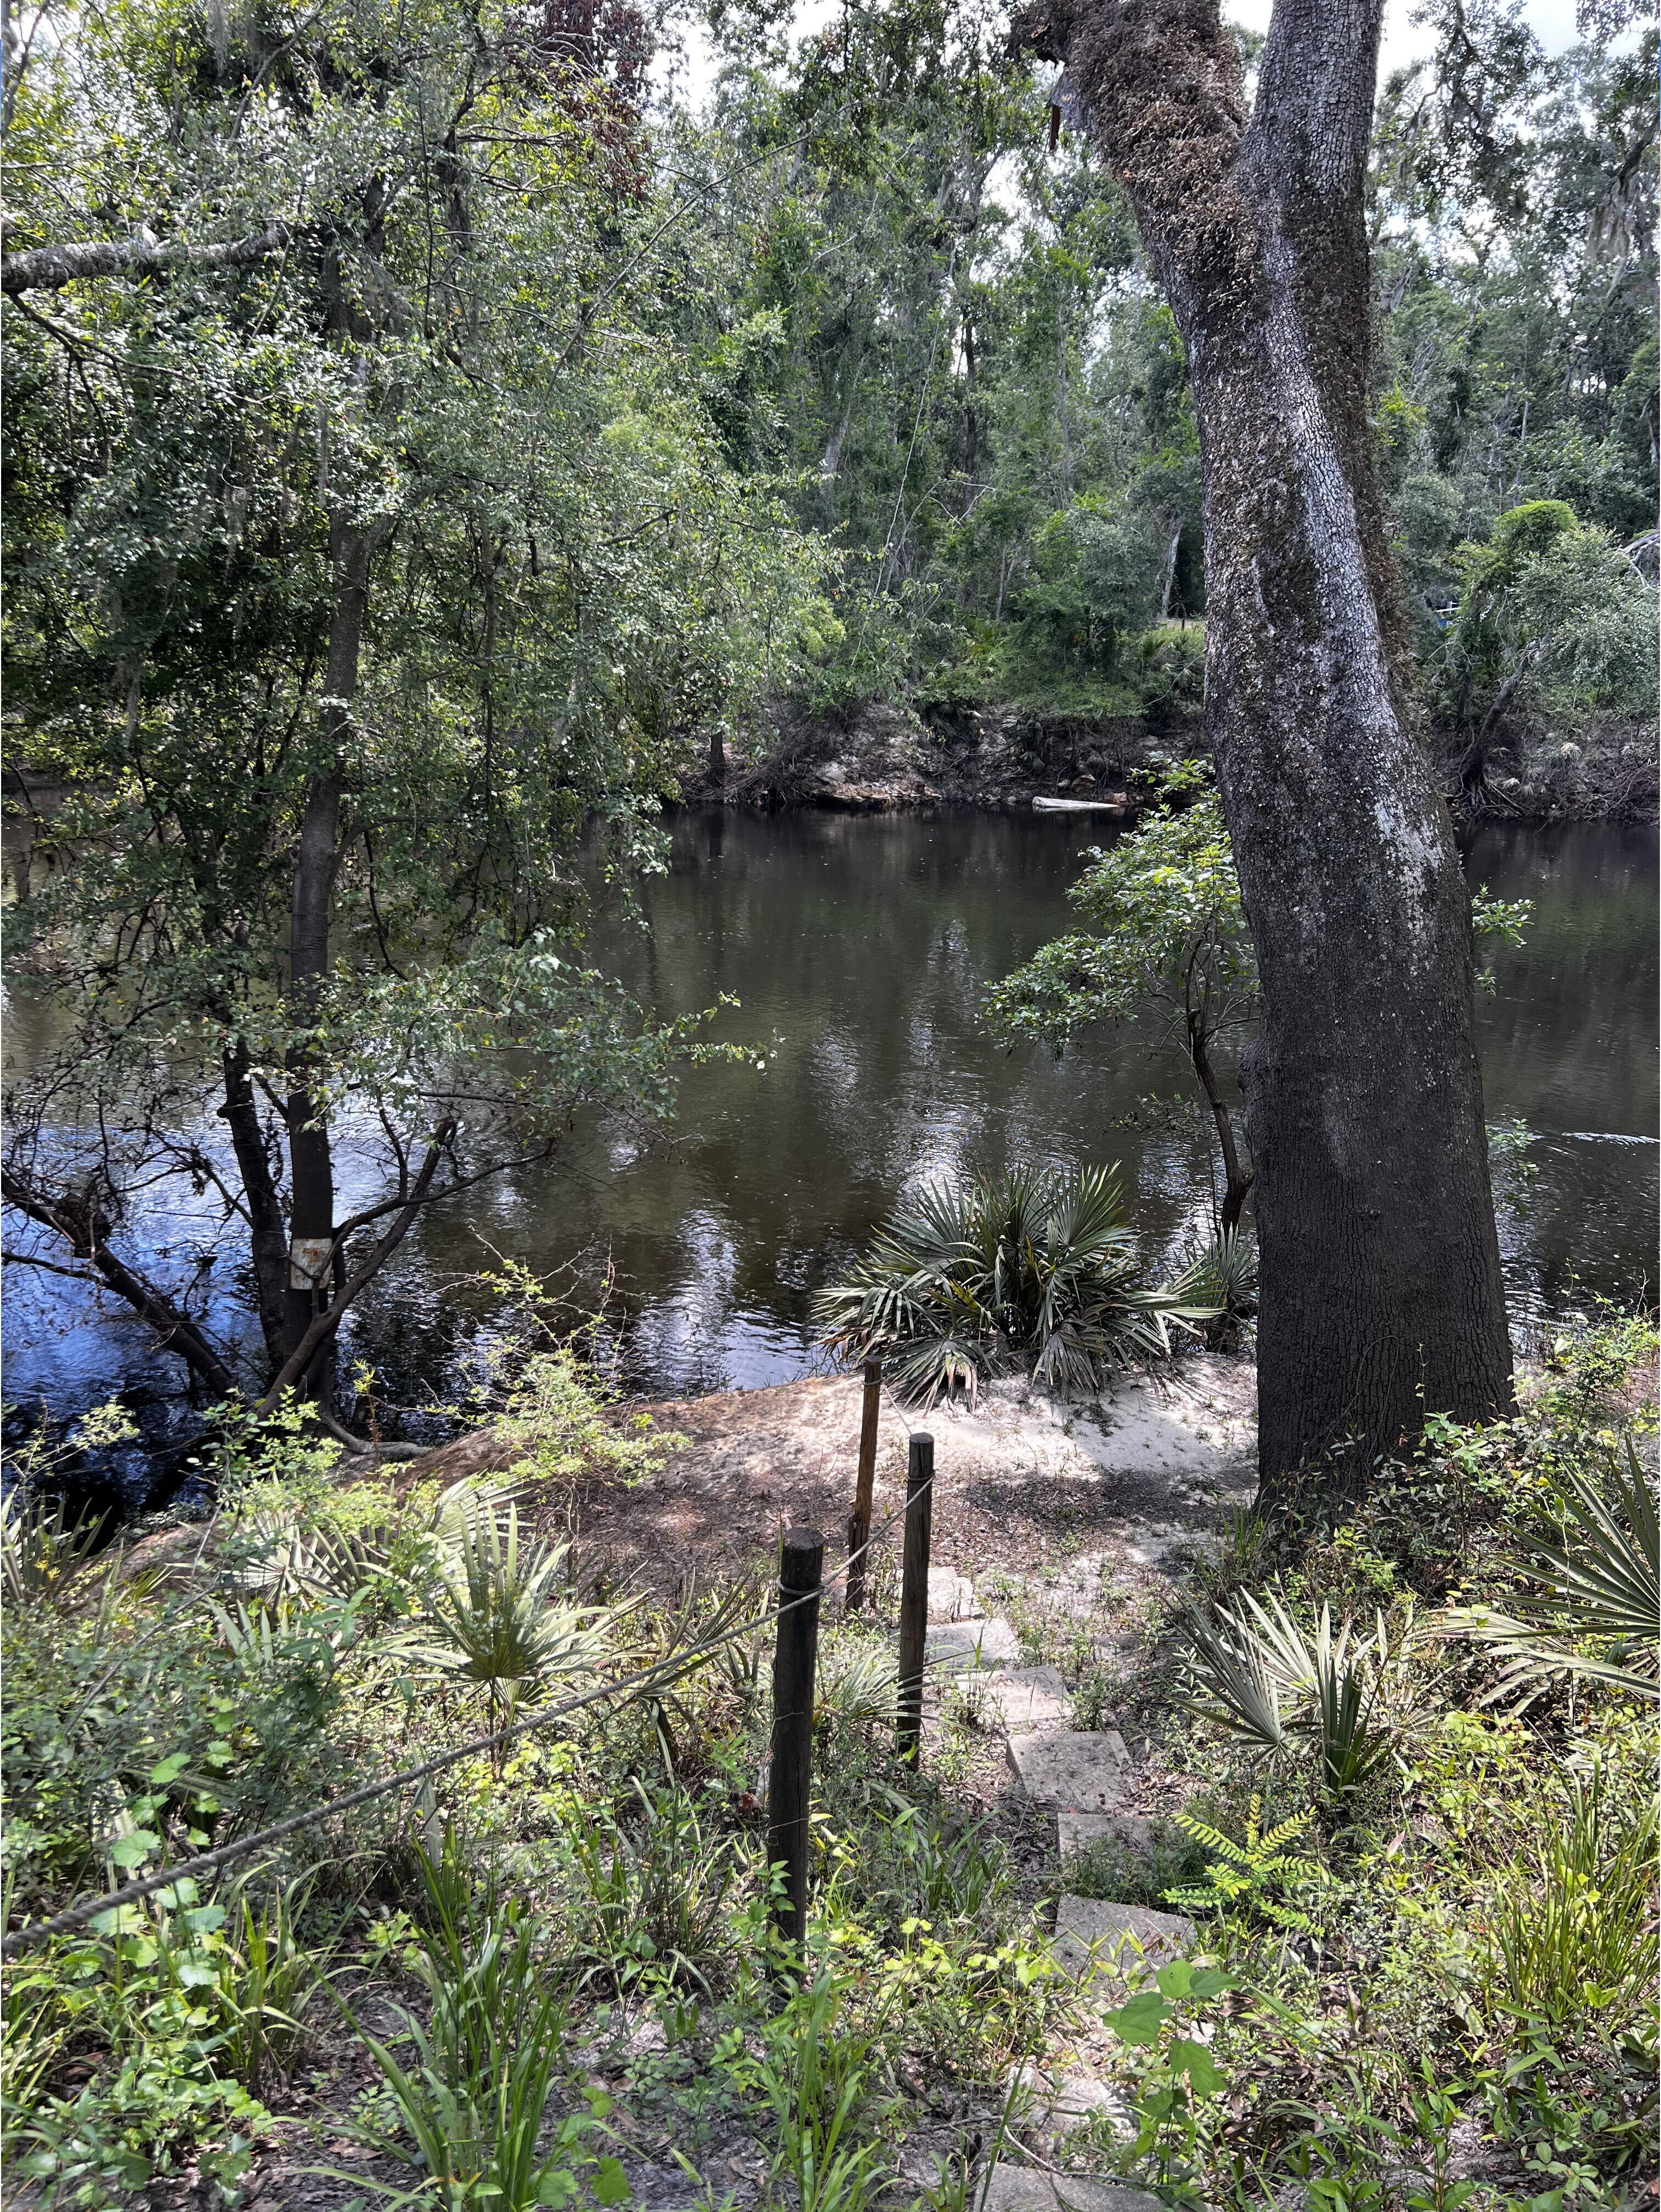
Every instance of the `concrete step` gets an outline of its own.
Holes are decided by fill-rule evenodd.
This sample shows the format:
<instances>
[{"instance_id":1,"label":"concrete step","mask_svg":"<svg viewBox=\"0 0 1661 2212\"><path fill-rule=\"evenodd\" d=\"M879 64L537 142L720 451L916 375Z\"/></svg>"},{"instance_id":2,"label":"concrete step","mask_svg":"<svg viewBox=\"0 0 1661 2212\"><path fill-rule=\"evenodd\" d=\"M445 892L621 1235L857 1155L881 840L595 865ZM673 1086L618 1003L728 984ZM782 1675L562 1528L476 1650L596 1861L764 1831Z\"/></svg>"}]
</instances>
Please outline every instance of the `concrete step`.
<instances>
[{"instance_id":1,"label":"concrete step","mask_svg":"<svg viewBox=\"0 0 1661 2212\"><path fill-rule=\"evenodd\" d=\"M983 1617L983 1610L977 1597L972 1580L949 1566L931 1566L928 1571L928 1616L931 1622L949 1623Z\"/></svg>"},{"instance_id":2,"label":"concrete step","mask_svg":"<svg viewBox=\"0 0 1661 2212\"><path fill-rule=\"evenodd\" d=\"M1020 1659L1021 1649L1019 1636L1007 1619L995 1618L949 1622L929 1629L925 1643L925 1657L930 1665L939 1672L955 1673L977 1668L988 1670L1009 1664Z\"/></svg>"},{"instance_id":3,"label":"concrete step","mask_svg":"<svg viewBox=\"0 0 1661 2212\"><path fill-rule=\"evenodd\" d=\"M1125 2096L1085 2070L1065 2068L1046 2069L1030 2063L1011 2069L1005 2081L1006 2093L1014 2091L1010 2118L1021 2136L1042 2157L1051 2160L1061 2154L1069 2138L1084 2127L1105 2120L1112 2136L1124 2142L1135 2141L1138 2124Z\"/></svg>"},{"instance_id":4,"label":"concrete step","mask_svg":"<svg viewBox=\"0 0 1661 2212\"><path fill-rule=\"evenodd\" d=\"M982 2191L975 2188L966 2201L983 2212L1168 2212L1162 2201L1135 2185L1046 2172L1000 2161Z\"/></svg>"},{"instance_id":5,"label":"concrete step","mask_svg":"<svg viewBox=\"0 0 1661 2212\"><path fill-rule=\"evenodd\" d=\"M1058 1813L1058 1840L1059 1854L1064 1860L1102 1843L1113 1843L1128 1851L1146 1855L1152 1852L1156 1835L1165 1832L1179 1838L1180 1833L1167 1819L1118 1813L1093 1813L1063 1809Z\"/></svg>"},{"instance_id":6,"label":"concrete step","mask_svg":"<svg viewBox=\"0 0 1661 2212\"><path fill-rule=\"evenodd\" d=\"M1067 1895L1059 1899L1052 1948L1058 1963L1081 1986L1111 2002L1117 2002L1125 1971L1133 1966L1154 1968L1186 1954L1198 1940L1195 1924L1185 1917L1113 1900L1101 1900Z\"/></svg>"},{"instance_id":7,"label":"concrete step","mask_svg":"<svg viewBox=\"0 0 1661 2212\"><path fill-rule=\"evenodd\" d=\"M1011 1735L1008 1746L1009 1760L1027 1796L1037 1806L1058 1811L1106 1812L1122 1808L1133 1783L1133 1770L1128 1751L1118 1730L1099 1732L1039 1731Z\"/></svg>"},{"instance_id":8,"label":"concrete step","mask_svg":"<svg viewBox=\"0 0 1661 2212\"><path fill-rule=\"evenodd\" d=\"M1003 1668L973 1687L976 1707L985 1724L1000 1726L1009 1735L1066 1731L1071 1717L1071 1699L1057 1669L1047 1666Z\"/></svg>"}]
</instances>

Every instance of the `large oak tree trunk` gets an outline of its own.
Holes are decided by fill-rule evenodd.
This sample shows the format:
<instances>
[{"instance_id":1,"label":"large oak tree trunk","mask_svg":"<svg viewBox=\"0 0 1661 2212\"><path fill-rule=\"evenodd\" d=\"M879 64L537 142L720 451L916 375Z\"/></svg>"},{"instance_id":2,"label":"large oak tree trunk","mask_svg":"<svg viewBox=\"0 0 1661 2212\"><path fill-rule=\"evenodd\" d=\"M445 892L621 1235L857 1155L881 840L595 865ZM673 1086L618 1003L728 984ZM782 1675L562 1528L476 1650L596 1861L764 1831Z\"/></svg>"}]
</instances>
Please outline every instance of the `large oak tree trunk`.
<instances>
[{"instance_id":1,"label":"large oak tree trunk","mask_svg":"<svg viewBox=\"0 0 1661 2212\"><path fill-rule=\"evenodd\" d=\"M1434 1410L1482 1419L1512 1404L1511 1368L1474 1040L1470 910L1448 812L1420 737L1404 656L1397 580L1385 537L1368 424L1370 290L1362 194L1382 0L1277 0L1248 122L1236 49L1213 0L1041 0L1018 21L1017 36L1065 64L1073 88L1132 205L1185 340L1202 441L1207 557L1206 720L1262 979L1263 1023L1242 1067L1261 1256L1260 1467L1267 1490L1301 1463L1333 1452L1337 1494Z\"/></svg>"}]
</instances>

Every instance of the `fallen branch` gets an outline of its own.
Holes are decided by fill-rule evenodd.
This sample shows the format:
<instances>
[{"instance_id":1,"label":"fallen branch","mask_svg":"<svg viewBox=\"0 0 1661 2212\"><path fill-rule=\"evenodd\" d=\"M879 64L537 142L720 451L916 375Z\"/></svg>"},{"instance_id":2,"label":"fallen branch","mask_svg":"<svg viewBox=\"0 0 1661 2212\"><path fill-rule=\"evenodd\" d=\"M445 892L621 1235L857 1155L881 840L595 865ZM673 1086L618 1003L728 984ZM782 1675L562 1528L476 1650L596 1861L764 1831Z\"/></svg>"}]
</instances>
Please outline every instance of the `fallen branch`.
<instances>
[{"instance_id":1,"label":"fallen branch","mask_svg":"<svg viewBox=\"0 0 1661 2212\"><path fill-rule=\"evenodd\" d=\"M233 1372L197 1327L167 1295L118 1258L105 1241L112 1224L88 1194L63 1193L49 1200L10 1172L0 1179L0 1194L25 1216L64 1237L73 1255L95 1269L97 1276L155 1329L163 1347L175 1350L203 1380L221 1397L234 1398L243 1395Z\"/></svg>"}]
</instances>

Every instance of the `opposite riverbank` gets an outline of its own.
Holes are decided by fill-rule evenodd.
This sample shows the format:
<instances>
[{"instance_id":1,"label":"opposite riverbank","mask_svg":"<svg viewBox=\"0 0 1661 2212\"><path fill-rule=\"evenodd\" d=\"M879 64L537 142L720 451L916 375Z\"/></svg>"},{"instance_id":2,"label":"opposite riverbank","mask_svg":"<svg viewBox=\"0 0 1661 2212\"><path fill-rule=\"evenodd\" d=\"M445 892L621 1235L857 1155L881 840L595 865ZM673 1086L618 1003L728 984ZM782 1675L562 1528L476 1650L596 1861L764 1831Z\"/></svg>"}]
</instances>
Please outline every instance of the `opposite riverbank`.
<instances>
[{"instance_id":1,"label":"opposite riverbank","mask_svg":"<svg viewBox=\"0 0 1661 2212\"><path fill-rule=\"evenodd\" d=\"M749 763L733 762L718 779L704 767L682 779L686 802L763 811L817 808L851 812L918 811L940 806L1020 809L1046 795L1116 803L1133 815L1139 777L1205 747L1197 700L1159 701L1128 712L1065 711L1016 704L867 702L841 716L810 715L786 703L775 711L773 741ZM1658 749L1654 725L1612 717L1598 724L1513 731L1493 744L1479 764L1451 732L1433 726L1428 738L1458 817L1463 821L1655 821L1658 814Z\"/></svg>"}]
</instances>

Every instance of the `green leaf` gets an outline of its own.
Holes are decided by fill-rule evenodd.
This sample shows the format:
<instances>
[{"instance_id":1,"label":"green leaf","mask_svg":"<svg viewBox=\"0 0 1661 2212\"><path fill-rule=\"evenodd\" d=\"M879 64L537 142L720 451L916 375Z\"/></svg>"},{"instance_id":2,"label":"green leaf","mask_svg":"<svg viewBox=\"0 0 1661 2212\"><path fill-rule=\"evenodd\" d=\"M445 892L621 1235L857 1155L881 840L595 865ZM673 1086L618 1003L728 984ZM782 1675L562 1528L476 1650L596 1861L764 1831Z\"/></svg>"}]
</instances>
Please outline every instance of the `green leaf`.
<instances>
[{"instance_id":1,"label":"green leaf","mask_svg":"<svg viewBox=\"0 0 1661 2212\"><path fill-rule=\"evenodd\" d=\"M142 1828L134 1830L117 1840L111 1849L110 1856L114 1864L124 1870L130 1870L141 1865L150 1853L160 1848L160 1838L154 1832Z\"/></svg>"},{"instance_id":2,"label":"green leaf","mask_svg":"<svg viewBox=\"0 0 1661 2212\"><path fill-rule=\"evenodd\" d=\"M135 1935L145 1923L141 1909L133 1904L108 1908L93 1917L89 1923L92 1933L101 1937Z\"/></svg>"},{"instance_id":3,"label":"green leaf","mask_svg":"<svg viewBox=\"0 0 1661 2212\"><path fill-rule=\"evenodd\" d=\"M1190 1992L1191 1996L1196 1999L1205 1999L1238 1986L1238 1978L1215 1969L1203 1969L1194 1973Z\"/></svg>"},{"instance_id":4,"label":"green leaf","mask_svg":"<svg viewBox=\"0 0 1661 2212\"><path fill-rule=\"evenodd\" d=\"M615 2157L608 2155L599 2159L591 2192L596 2201L603 2206L625 2203L632 2195L631 2185L621 2163Z\"/></svg>"},{"instance_id":5,"label":"green leaf","mask_svg":"<svg viewBox=\"0 0 1661 2212\"><path fill-rule=\"evenodd\" d=\"M1209 2051L1203 2044L1187 2039L1179 2039L1172 2044L1168 2056L1172 2073L1186 2075L1194 2094L1202 2097L1215 2094L1224 2084L1225 2077L1215 2063Z\"/></svg>"},{"instance_id":6,"label":"green leaf","mask_svg":"<svg viewBox=\"0 0 1661 2212\"><path fill-rule=\"evenodd\" d=\"M1157 1993L1147 1990L1132 1997L1125 2005L1105 2016L1106 2022L1126 2044L1135 2046L1151 2045L1171 2014L1171 2008Z\"/></svg>"},{"instance_id":7,"label":"green leaf","mask_svg":"<svg viewBox=\"0 0 1661 2212\"><path fill-rule=\"evenodd\" d=\"M154 1786L163 1787L173 1782L188 1764L187 1753L175 1753L158 1762L150 1771L149 1780Z\"/></svg>"}]
</instances>

